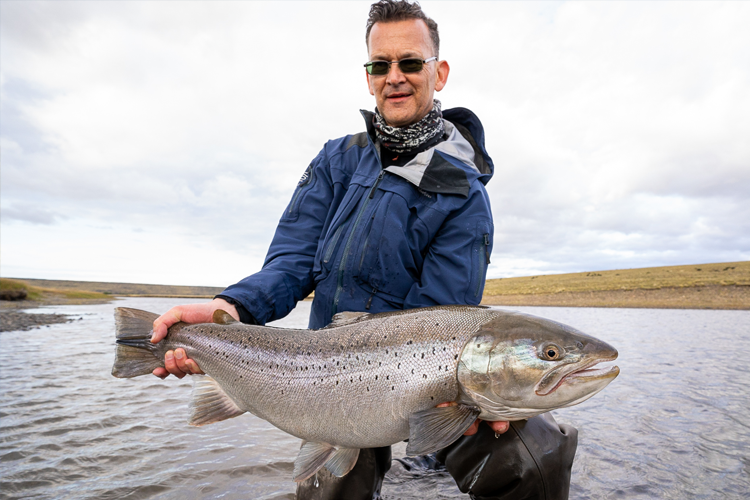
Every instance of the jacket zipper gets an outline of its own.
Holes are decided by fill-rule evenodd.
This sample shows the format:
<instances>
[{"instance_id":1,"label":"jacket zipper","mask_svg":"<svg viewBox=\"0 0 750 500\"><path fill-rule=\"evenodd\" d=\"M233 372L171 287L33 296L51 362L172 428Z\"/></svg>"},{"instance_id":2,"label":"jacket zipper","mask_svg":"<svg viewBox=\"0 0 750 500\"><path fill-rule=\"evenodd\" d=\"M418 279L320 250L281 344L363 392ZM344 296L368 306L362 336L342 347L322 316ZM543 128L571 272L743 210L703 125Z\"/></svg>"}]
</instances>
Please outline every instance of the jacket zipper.
<instances>
[{"instance_id":1,"label":"jacket zipper","mask_svg":"<svg viewBox=\"0 0 750 500\"><path fill-rule=\"evenodd\" d=\"M490 264L490 256L488 250L490 242L489 241L489 234L485 233L483 236L483 242L482 240L479 262L479 269L477 277L477 282L475 290L475 297L478 296L481 289L482 278L484 274L485 270L485 266Z\"/></svg>"},{"instance_id":2,"label":"jacket zipper","mask_svg":"<svg viewBox=\"0 0 750 500\"><path fill-rule=\"evenodd\" d=\"M323 262L328 263L333 253L333 251L342 231L345 226L344 222L336 231L333 236L329 243L325 253Z\"/></svg>"},{"instance_id":3,"label":"jacket zipper","mask_svg":"<svg viewBox=\"0 0 750 500\"><path fill-rule=\"evenodd\" d=\"M358 213L353 225L345 246L343 255L338 269L337 286L333 301L332 310L332 315L336 315L340 295L343 288L343 277L346 264L352 241L361 218L381 181L386 171L381 170L380 174L370 190L369 194L364 200L363 204Z\"/></svg>"}]
</instances>

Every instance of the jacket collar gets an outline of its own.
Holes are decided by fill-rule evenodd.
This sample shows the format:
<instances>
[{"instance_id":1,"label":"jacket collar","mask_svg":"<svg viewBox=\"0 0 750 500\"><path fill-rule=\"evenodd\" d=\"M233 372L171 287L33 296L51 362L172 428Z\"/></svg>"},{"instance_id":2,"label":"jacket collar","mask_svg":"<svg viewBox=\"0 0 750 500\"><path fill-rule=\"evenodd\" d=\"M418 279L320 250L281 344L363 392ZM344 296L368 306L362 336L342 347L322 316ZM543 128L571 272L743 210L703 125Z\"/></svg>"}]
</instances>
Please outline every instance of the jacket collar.
<instances>
[{"instance_id":1,"label":"jacket collar","mask_svg":"<svg viewBox=\"0 0 750 500\"><path fill-rule=\"evenodd\" d=\"M446 139L431 148L419 153L409 162L402 166L389 166L385 170L406 180L418 188L430 192L468 196L470 184L467 174L486 184L492 176L494 168L491 160L484 149L484 132L480 121L472 112L464 108L453 108L443 112L446 130ZM360 110L366 122L367 133L379 156L382 149L376 138L372 118L374 113L364 110Z\"/></svg>"}]
</instances>

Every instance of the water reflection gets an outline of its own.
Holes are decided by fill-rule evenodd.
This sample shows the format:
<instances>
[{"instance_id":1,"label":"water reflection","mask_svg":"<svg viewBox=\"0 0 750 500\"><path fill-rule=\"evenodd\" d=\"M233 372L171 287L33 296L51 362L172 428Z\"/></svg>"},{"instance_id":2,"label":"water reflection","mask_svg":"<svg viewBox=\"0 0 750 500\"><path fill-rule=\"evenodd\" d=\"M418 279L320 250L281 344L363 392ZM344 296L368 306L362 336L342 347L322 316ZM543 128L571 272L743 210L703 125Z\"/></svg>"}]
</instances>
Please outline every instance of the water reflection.
<instances>
[{"instance_id":1,"label":"water reflection","mask_svg":"<svg viewBox=\"0 0 750 500\"><path fill-rule=\"evenodd\" d=\"M148 376L123 381L110 376L114 350L113 307L121 305L161 312L186 299L129 298L110 305L45 307L44 312L68 313L81 320L31 331L0 333L0 498L223 498L292 499L295 484L289 479L300 442L250 414L197 429L186 425L190 380L164 382ZM621 375L603 392L579 406L554 412L559 421L571 423L579 428L579 449L574 467L571 498L743 498L750 489L750 417L747 410L749 376L745 357L750 350L750 311L643 310L629 309L513 308L566 323L615 345L620 352ZM469 498L459 493L448 476L436 475L417 479L394 474L384 486L385 499ZM303 303L278 325L305 328L310 303Z\"/></svg>"}]
</instances>

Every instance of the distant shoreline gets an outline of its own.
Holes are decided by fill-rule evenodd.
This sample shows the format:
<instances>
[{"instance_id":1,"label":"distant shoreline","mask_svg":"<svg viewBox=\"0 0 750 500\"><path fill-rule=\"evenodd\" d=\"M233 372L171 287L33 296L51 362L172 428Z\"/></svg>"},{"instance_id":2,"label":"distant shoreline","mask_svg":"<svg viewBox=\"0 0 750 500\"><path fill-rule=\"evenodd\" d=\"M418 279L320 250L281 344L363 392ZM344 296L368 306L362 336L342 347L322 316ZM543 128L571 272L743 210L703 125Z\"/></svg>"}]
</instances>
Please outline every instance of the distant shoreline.
<instances>
[{"instance_id":1,"label":"distant shoreline","mask_svg":"<svg viewBox=\"0 0 750 500\"><path fill-rule=\"evenodd\" d=\"M735 262L588 272L487 280L482 303L489 305L582 307L642 308L688 309L729 309L750 310L750 261Z\"/></svg>"},{"instance_id":2,"label":"distant shoreline","mask_svg":"<svg viewBox=\"0 0 750 500\"><path fill-rule=\"evenodd\" d=\"M487 280L482 305L516 306L696 309L750 310L750 261L661 267L535 276ZM21 310L53 305L106 303L121 297L151 297L204 299L208 300L223 291L224 287L201 287L121 283L13 278L3 278L0 283L3 289L24 289L28 291L29 300L0 301L1 331L31 328L65 320L62 315L28 315Z\"/></svg>"}]
</instances>

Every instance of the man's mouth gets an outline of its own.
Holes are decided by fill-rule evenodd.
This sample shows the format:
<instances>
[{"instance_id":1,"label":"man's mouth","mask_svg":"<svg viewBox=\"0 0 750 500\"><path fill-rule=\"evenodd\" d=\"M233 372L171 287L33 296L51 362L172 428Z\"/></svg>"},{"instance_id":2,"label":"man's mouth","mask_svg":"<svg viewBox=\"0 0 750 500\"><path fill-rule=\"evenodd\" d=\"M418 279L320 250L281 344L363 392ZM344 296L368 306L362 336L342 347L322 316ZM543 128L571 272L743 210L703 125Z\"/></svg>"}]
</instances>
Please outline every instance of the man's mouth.
<instances>
[{"instance_id":1,"label":"man's mouth","mask_svg":"<svg viewBox=\"0 0 750 500\"><path fill-rule=\"evenodd\" d=\"M388 100L395 101L403 100L411 96L411 94L407 93L394 93L387 96L386 97Z\"/></svg>"}]
</instances>

